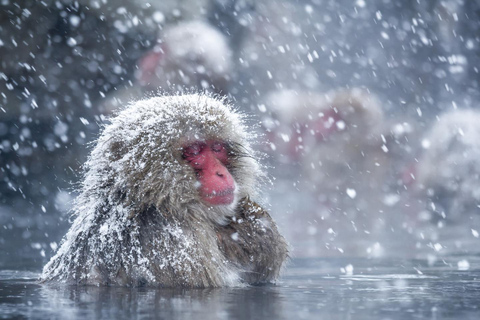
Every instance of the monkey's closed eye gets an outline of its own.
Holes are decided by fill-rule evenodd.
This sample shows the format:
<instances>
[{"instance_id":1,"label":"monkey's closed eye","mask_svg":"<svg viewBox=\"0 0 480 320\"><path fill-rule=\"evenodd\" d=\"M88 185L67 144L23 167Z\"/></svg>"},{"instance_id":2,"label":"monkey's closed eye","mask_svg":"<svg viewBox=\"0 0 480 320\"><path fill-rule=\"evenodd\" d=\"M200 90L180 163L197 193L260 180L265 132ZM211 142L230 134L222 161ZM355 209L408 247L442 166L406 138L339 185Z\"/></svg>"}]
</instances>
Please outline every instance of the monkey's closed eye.
<instances>
[{"instance_id":1,"label":"monkey's closed eye","mask_svg":"<svg viewBox=\"0 0 480 320\"><path fill-rule=\"evenodd\" d=\"M205 144L199 143L195 143L193 144L188 146L183 149L183 155L182 153L183 158L187 160L188 161L190 157L190 161L192 160L191 158L198 156L202 151L205 146Z\"/></svg>"},{"instance_id":2,"label":"monkey's closed eye","mask_svg":"<svg viewBox=\"0 0 480 320\"><path fill-rule=\"evenodd\" d=\"M212 151L217 152L217 153L220 152L224 151L226 149L224 144L221 142L214 142L211 147Z\"/></svg>"}]
</instances>

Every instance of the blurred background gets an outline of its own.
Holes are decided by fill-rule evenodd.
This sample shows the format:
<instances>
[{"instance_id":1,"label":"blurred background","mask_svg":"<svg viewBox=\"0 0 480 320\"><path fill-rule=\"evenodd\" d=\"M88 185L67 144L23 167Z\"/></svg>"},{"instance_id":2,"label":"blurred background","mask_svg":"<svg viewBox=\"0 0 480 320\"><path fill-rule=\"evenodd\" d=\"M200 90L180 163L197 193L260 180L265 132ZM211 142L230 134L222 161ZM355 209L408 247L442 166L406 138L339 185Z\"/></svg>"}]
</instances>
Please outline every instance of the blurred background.
<instances>
[{"instance_id":1,"label":"blurred background","mask_svg":"<svg viewBox=\"0 0 480 320\"><path fill-rule=\"evenodd\" d=\"M457 0L447 1L281 0L154 0L144 1L122 0L0 0L0 269L39 270L56 249L69 226L69 210L81 177L81 168L97 135L110 116L130 101L155 94L206 91L227 97L248 119L263 138L257 147L267 155L265 162L271 178L263 199L291 245L293 258L334 256L379 258L386 257L422 258L433 264L446 255L479 254L480 172L480 114L478 110L480 54L480 2ZM468 260L459 260L459 266L468 268Z\"/></svg>"}]
</instances>

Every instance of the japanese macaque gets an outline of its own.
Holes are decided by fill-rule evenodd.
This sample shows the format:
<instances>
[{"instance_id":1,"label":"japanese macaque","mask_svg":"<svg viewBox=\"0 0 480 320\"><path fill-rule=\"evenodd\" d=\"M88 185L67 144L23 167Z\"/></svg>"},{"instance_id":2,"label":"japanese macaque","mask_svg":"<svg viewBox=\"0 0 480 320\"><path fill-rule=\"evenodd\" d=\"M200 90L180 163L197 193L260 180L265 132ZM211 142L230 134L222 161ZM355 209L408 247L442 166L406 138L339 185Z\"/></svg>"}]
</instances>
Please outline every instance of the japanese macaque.
<instances>
[{"instance_id":1,"label":"japanese macaque","mask_svg":"<svg viewBox=\"0 0 480 320\"><path fill-rule=\"evenodd\" d=\"M304 153L302 161L305 176L318 191L320 201L333 207L345 209L345 206L352 205L356 211L363 206L368 207L366 196L371 197L373 192L380 191L386 166L386 150L382 149L383 142L381 136L384 123L384 117L383 112L376 98L362 89L352 89L350 90L340 90L327 93L324 101L316 111L311 113L311 119L305 127L302 142Z\"/></svg>"},{"instance_id":2,"label":"japanese macaque","mask_svg":"<svg viewBox=\"0 0 480 320\"><path fill-rule=\"evenodd\" d=\"M317 93L303 92L297 92L293 90L280 90L269 93L265 100L265 104L270 113L263 121L263 125L267 133L267 136L270 143L270 148L273 152L272 156L277 157L280 163L290 165L299 163L305 154L304 145L304 136L309 126L309 122L316 116L319 111L320 106L324 103L325 97ZM300 173L296 172L292 175L296 176ZM281 170L290 172L293 170Z\"/></svg>"},{"instance_id":3,"label":"japanese macaque","mask_svg":"<svg viewBox=\"0 0 480 320\"><path fill-rule=\"evenodd\" d=\"M284 91L271 95L267 104L272 113L273 120L265 121L268 128L270 141L274 143L274 149L278 149L284 158L283 163L299 163L305 176L320 195L343 197L347 188L378 188L380 183L377 178L377 173L383 172L384 168L380 166L385 160L385 150L381 149L383 142L381 136L384 124L384 118L383 113L375 97L360 89L331 91L323 95L313 93L289 91Z\"/></svg>"},{"instance_id":4,"label":"japanese macaque","mask_svg":"<svg viewBox=\"0 0 480 320\"><path fill-rule=\"evenodd\" d=\"M387 169L388 155L382 136L385 124L383 112L376 98L363 89L337 90L322 94L306 92L284 91L271 96L266 109L272 111L272 120L264 127L271 126L268 135L275 146L275 152L282 154L278 166L278 172L292 170L296 172L295 177L283 176L286 183L291 187L293 182L299 191L296 197L302 199L301 210L308 213L303 221L295 218L291 224L298 224L297 228L291 229L306 230L317 241L331 242L331 237L339 235L335 243L345 249L352 241L353 234L364 234L381 228L383 224L379 222L383 205L382 190ZM305 239L305 232L300 235L295 234L291 237ZM339 241L341 236L345 243Z\"/></svg>"},{"instance_id":5,"label":"japanese macaque","mask_svg":"<svg viewBox=\"0 0 480 320\"><path fill-rule=\"evenodd\" d=\"M451 221L455 221L465 217L471 216L479 212L480 196L480 113L474 110L455 110L441 115L422 141L423 153L420 158L416 170L416 181L419 194L423 199L427 199L429 211L435 215L429 218L442 218Z\"/></svg>"},{"instance_id":6,"label":"japanese macaque","mask_svg":"<svg viewBox=\"0 0 480 320\"><path fill-rule=\"evenodd\" d=\"M138 100L146 94L155 94L159 91L171 93L204 90L220 94L226 94L232 70L232 54L225 37L214 27L203 21L192 21L188 22L182 22L167 28L160 34L156 45L142 56L137 63L138 69L135 74L135 81L123 89L119 89L116 93L106 99L101 107L107 114L133 100Z\"/></svg>"},{"instance_id":7,"label":"japanese macaque","mask_svg":"<svg viewBox=\"0 0 480 320\"><path fill-rule=\"evenodd\" d=\"M106 126L88 160L82 188L73 208L76 218L57 253L44 268L41 280L83 285L146 286L160 287L211 287L264 283L276 280L287 257L287 245L269 214L253 200L258 196L259 179L265 176L251 147L252 135L247 134L243 119L223 101L207 95L192 94L179 96L162 96L136 102L130 105L111 120L111 124Z\"/></svg>"},{"instance_id":8,"label":"japanese macaque","mask_svg":"<svg viewBox=\"0 0 480 320\"><path fill-rule=\"evenodd\" d=\"M217 30L205 22L197 21L184 22L166 29L160 38L159 43L139 61L139 69L137 76L141 84L152 90L160 88L178 90L183 91L185 87L196 89L211 89L216 92L226 91L226 87L231 69L231 54L226 38Z\"/></svg>"}]
</instances>

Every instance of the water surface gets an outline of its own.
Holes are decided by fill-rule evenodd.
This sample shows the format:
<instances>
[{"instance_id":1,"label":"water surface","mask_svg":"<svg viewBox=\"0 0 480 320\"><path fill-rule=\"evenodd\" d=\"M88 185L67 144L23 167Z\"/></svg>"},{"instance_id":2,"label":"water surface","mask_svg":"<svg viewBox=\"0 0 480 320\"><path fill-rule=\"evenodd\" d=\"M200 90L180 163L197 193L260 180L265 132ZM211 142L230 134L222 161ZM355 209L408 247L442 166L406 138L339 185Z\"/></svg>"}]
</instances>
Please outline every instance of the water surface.
<instances>
[{"instance_id":1,"label":"water surface","mask_svg":"<svg viewBox=\"0 0 480 320\"><path fill-rule=\"evenodd\" d=\"M359 259L338 258L312 259L293 259L277 285L253 287L192 290L170 289L81 287L42 285L36 283L37 273L4 270L0 272L0 319L150 319L154 317L160 319L480 319L480 256L450 256L429 264L427 260Z\"/></svg>"}]
</instances>

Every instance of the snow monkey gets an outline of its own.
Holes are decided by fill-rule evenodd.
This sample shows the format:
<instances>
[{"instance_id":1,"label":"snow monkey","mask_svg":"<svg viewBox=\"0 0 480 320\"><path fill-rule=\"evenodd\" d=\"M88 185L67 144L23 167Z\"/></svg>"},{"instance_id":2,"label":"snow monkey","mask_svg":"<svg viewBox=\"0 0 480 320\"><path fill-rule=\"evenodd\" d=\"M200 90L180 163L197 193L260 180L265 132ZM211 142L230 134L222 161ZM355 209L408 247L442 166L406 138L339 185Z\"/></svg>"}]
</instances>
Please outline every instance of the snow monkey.
<instances>
[{"instance_id":1,"label":"snow monkey","mask_svg":"<svg viewBox=\"0 0 480 320\"><path fill-rule=\"evenodd\" d=\"M422 140L422 145L424 149L416 168L416 181L418 195L423 199L428 199L427 208L433 213L432 220L437 221L440 217L450 222L462 221L462 217L468 219L477 213L480 201L480 138L480 114L477 110L459 109L443 113Z\"/></svg>"},{"instance_id":2,"label":"snow monkey","mask_svg":"<svg viewBox=\"0 0 480 320\"><path fill-rule=\"evenodd\" d=\"M228 45L227 40L217 29L205 22L199 21L183 22L165 29L160 36L156 45L142 57L138 63L139 69L136 76L140 83L146 90L155 91L160 87L164 90L170 90L183 92L186 88L203 89L225 94L232 69L232 53Z\"/></svg>"},{"instance_id":3,"label":"snow monkey","mask_svg":"<svg viewBox=\"0 0 480 320\"><path fill-rule=\"evenodd\" d=\"M231 50L228 45L227 40L216 28L201 20L197 21L180 22L163 30L159 36L156 45L145 53L138 61L138 69L135 74L135 82L123 86L119 86L117 91L107 97L100 107L105 113L109 113L122 107L128 102L141 99L141 97L154 94L160 90L167 93L188 92L199 90L205 90L223 95L227 94L233 67Z\"/></svg>"},{"instance_id":4,"label":"snow monkey","mask_svg":"<svg viewBox=\"0 0 480 320\"><path fill-rule=\"evenodd\" d=\"M85 176L73 209L76 218L55 255L44 268L41 278L43 282L62 282L81 285L144 286L159 287L213 287L264 283L276 280L287 257L287 245L269 214L253 200L259 193L258 186L264 172L251 145L253 137L247 133L243 117L233 111L226 102L210 95L192 94L177 96L162 96L136 102L119 112L103 130L85 166Z\"/></svg>"},{"instance_id":5,"label":"snow monkey","mask_svg":"<svg viewBox=\"0 0 480 320\"><path fill-rule=\"evenodd\" d=\"M319 108L315 109L313 120L310 121L308 131L303 137L304 151L304 165L306 177L312 177L320 192L323 188L326 194L339 198L339 188L344 195L347 188L359 189L366 188L368 195L373 190L378 190L381 184L386 158L385 152L380 148L384 143L381 138L384 124L384 115L380 104L375 96L360 88L334 90L326 94L325 99Z\"/></svg>"},{"instance_id":6,"label":"snow monkey","mask_svg":"<svg viewBox=\"0 0 480 320\"><path fill-rule=\"evenodd\" d=\"M332 90L324 94L305 92L297 92L292 90L275 92L269 95L266 103L272 113L272 118L266 126L271 133L270 139L275 145L275 150L283 155L283 162L288 164L295 163L299 164L308 186L314 188L316 193L325 198L331 197L336 199L324 199L338 207L341 197L345 196L351 200L345 193L347 188L358 189L367 188L369 195L373 189L378 189L385 166L386 152L381 148L384 143L381 137L385 123L383 111L380 104L375 96L360 88Z\"/></svg>"},{"instance_id":7,"label":"snow monkey","mask_svg":"<svg viewBox=\"0 0 480 320\"><path fill-rule=\"evenodd\" d=\"M333 230L366 230L370 232L383 228L381 211L384 206L379 195L382 193L388 161L388 155L382 146L385 142L381 139L385 123L383 111L376 97L365 90L358 88L336 90L326 93L324 103L314 112L306 134L303 137L304 155L302 159L303 173L307 180L307 187L312 186L317 197L317 201L324 209L317 211L317 217L325 219Z\"/></svg>"},{"instance_id":8,"label":"snow monkey","mask_svg":"<svg viewBox=\"0 0 480 320\"><path fill-rule=\"evenodd\" d=\"M358 242L353 237L371 233L376 230L383 230L382 214L379 212L384 206L382 197L386 174L389 163L388 154L383 147L382 133L385 129L385 119L382 107L375 95L362 88L339 89L323 93L291 90L274 92L268 96L266 104L271 112L272 120L264 126L271 132L269 136L275 147L276 156L281 155L278 175L287 181L297 181L298 193L293 201L302 200L303 218L290 221L293 231L292 238L305 239L307 229L319 246L323 243L331 243L334 230L335 244L352 249L350 244ZM295 175L289 175L281 172L294 171ZM294 230L304 230L300 235ZM286 182L291 186L293 182Z\"/></svg>"}]
</instances>

